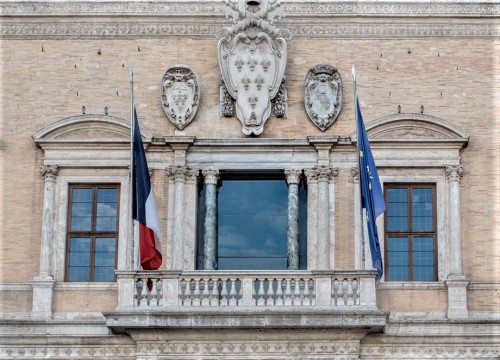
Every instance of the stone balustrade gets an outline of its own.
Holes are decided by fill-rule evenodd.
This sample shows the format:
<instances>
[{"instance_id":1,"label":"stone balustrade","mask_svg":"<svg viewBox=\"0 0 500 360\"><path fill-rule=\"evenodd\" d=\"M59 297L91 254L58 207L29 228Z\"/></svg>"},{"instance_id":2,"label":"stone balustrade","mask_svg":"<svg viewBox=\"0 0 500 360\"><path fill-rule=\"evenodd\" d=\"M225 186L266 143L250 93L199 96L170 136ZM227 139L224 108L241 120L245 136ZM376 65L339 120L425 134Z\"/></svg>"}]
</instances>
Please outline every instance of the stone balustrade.
<instances>
[{"instance_id":1,"label":"stone balustrade","mask_svg":"<svg viewBox=\"0 0 500 360\"><path fill-rule=\"evenodd\" d=\"M255 271L191 271L187 272L161 271L118 271L119 295L118 308L150 309L155 308L234 308L253 307L257 308L298 307L331 307L341 309L376 309L375 271L277 271L273 272Z\"/></svg>"}]
</instances>

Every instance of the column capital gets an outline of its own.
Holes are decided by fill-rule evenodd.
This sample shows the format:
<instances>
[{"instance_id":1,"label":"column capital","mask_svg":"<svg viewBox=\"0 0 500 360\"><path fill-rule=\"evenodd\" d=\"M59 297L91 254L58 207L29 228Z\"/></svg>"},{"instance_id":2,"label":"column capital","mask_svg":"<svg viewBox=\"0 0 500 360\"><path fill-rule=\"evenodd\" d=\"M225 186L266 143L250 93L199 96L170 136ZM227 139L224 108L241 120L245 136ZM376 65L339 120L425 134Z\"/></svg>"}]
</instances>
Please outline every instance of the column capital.
<instances>
[{"instance_id":1,"label":"column capital","mask_svg":"<svg viewBox=\"0 0 500 360\"><path fill-rule=\"evenodd\" d=\"M202 176L203 174L205 184L212 184L216 185L219 179L220 171L217 169L211 168L207 168L209 169L203 169L202 172Z\"/></svg>"},{"instance_id":2,"label":"column capital","mask_svg":"<svg viewBox=\"0 0 500 360\"><path fill-rule=\"evenodd\" d=\"M455 166L447 166L445 170L448 182L452 182L453 181L460 182L460 180L463 175L464 170L463 169L463 165L459 165Z\"/></svg>"},{"instance_id":3,"label":"column capital","mask_svg":"<svg viewBox=\"0 0 500 360\"><path fill-rule=\"evenodd\" d=\"M187 183L196 183L199 175L199 171L200 170L187 168L185 174L185 179Z\"/></svg>"},{"instance_id":4,"label":"column capital","mask_svg":"<svg viewBox=\"0 0 500 360\"><path fill-rule=\"evenodd\" d=\"M286 179L287 183L290 184L298 184L300 183L300 179L302 175L302 170L294 169L285 169L284 172Z\"/></svg>"},{"instance_id":5,"label":"column capital","mask_svg":"<svg viewBox=\"0 0 500 360\"><path fill-rule=\"evenodd\" d=\"M172 166L166 169L167 172L169 177L173 177L176 183L177 182L185 182L188 177L192 177L193 175L193 170L189 168L182 166L176 165L178 166Z\"/></svg>"},{"instance_id":6,"label":"column capital","mask_svg":"<svg viewBox=\"0 0 500 360\"><path fill-rule=\"evenodd\" d=\"M321 181L328 181L332 179L338 174L338 169L336 168L332 168L324 166L317 168L318 174L318 180Z\"/></svg>"},{"instance_id":7,"label":"column capital","mask_svg":"<svg viewBox=\"0 0 500 360\"><path fill-rule=\"evenodd\" d=\"M59 170L57 165L44 165L40 166L39 170L42 176L47 180L51 181L55 181L56 178Z\"/></svg>"},{"instance_id":8,"label":"column capital","mask_svg":"<svg viewBox=\"0 0 500 360\"><path fill-rule=\"evenodd\" d=\"M306 169L304 170L304 174L309 184L313 183L317 183L318 179L318 173L319 173L317 169L313 168L314 169Z\"/></svg>"},{"instance_id":9,"label":"column capital","mask_svg":"<svg viewBox=\"0 0 500 360\"><path fill-rule=\"evenodd\" d=\"M354 179L354 182L357 183L359 182L359 169L356 165L355 167L351 167L351 175Z\"/></svg>"}]
</instances>

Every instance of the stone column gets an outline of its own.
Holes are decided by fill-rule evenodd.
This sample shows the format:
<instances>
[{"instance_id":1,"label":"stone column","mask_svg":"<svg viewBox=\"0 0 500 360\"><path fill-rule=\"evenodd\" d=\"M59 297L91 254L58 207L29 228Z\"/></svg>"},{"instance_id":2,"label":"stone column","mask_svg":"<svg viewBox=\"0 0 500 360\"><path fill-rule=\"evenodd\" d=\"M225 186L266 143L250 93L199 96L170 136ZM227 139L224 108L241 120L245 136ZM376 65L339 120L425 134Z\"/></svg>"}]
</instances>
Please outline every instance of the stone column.
<instances>
[{"instance_id":1,"label":"stone column","mask_svg":"<svg viewBox=\"0 0 500 360\"><path fill-rule=\"evenodd\" d=\"M204 178L205 186L205 207L204 232L204 270L217 270L217 251L218 247L217 240L217 184L219 177L219 170L213 169L208 169L201 171Z\"/></svg>"},{"instance_id":2,"label":"stone column","mask_svg":"<svg viewBox=\"0 0 500 360\"><path fill-rule=\"evenodd\" d=\"M316 169L306 169L304 172L306 178L308 188L307 219L307 270L318 270L317 260L318 252L318 246L317 242L318 234L317 230L318 218L318 173Z\"/></svg>"},{"instance_id":3,"label":"stone column","mask_svg":"<svg viewBox=\"0 0 500 360\"><path fill-rule=\"evenodd\" d=\"M463 274L462 259L461 222L460 180L463 174L463 166L450 166L446 168L446 174L448 182L448 197L449 201L448 205L449 217L448 229L449 233L449 272L447 280L445 281L448 288L448 306L447 317L450 319L461 319L468 318L467 291L468 282Z\"/></svg>"},{"instance_id":4,"label":"stone column","mask_svg":"<svg viewBox=\"0 0 500 360\"><path fill-rule=\"evenodd\" d=\"M174 166L168 169L169 176L174 177L174 187L175 185L174 194L173 220L172 243L172 259L171 263L172 269L167 270L181 270L183 266L183 253L184 231L183 221L184 219L184 192L186 177L188 169L182 166Z\"/></svg>"},{"instance_id":5,"label":"stone column","mask_svg":"<svg viewBox=\"0 0 500 360\"><path fill-rule=\"evenodd\" d=\"M46 318L50 318L52 314L52 306L54 279L53 274L53 263L52 258L54 235L53 231L54 227L55 191L56 177L58 173L58 166L41 166L40 171L45 180L42 222L41 245L40 252L40 270L39 275L35 277L31 284L33 289L32 300L32 316Z\"/></svg>"},{"instance_id":6,"label":"stone column","mask_svg":"<svg viewBox=\"0 0 500 360\"><path fill-rule=\"evenodd\" d=\"M298 195L299 191L299 186L301 174L301 170L285 170L285 174L288 187L288 220L287 243L287 261L289 270L299 270L299 199Z\"/></svg>"},{"instance_id":7,"label":"stone column","mask_svg":"<svg viewBox=\"0 0 500 360\"><path fill-rule=\"evenodd\" d=\"M197 217L198 209L197 211L198 199L198 183L199 169L186 169L185 182L183 205L184 204L182 220L184 230L182 246L183 248L183 257L182 270L194 270L196 267L197 227Z\"/></svg>"},{"instance_id":8,"label":"stone column","mask_svg":"<svg viewBox=\"0 0 500 360\"><path fill-rule=\"evenodd\" d=\"M318 173L318 204L317 208L318 214L317 232L318 236L318 252L317 256L318 262L318 270L330 270L330 235L329 202L329 179L333 174L331 169L327 167L321 167L317 169Z\"/></svg>"}]
</instances>

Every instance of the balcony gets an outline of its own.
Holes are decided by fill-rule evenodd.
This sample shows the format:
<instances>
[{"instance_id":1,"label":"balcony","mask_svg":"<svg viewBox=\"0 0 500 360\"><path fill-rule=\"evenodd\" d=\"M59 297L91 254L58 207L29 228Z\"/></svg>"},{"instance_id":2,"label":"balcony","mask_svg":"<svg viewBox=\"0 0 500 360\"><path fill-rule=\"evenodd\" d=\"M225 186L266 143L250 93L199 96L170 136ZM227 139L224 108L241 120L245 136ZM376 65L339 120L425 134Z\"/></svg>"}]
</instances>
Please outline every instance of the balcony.
<instances>
[{"instance_id":1,"label":"balcony","mask_svg":"<svg viewBox=\"0 0 500 360\"><path fill-rule=\"evenodd\" d=\"M163 328L325 328L344 328L381 331L386 321L386 314L377 309L376 300L375 272L368 271L183 271L117 271L119 290L118 306L115 311L104 314L107 319L107 326L117 332L125 332L129 330Z\"/></svg>"}]
</instances>

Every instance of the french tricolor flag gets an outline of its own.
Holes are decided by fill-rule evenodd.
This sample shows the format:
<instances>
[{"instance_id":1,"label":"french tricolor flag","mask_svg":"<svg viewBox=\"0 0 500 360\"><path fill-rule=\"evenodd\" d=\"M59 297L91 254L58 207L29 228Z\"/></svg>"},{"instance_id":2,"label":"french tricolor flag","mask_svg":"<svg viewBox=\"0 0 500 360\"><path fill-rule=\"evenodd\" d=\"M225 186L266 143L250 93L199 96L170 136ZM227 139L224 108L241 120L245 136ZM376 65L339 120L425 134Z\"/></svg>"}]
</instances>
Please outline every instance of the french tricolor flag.
<instances>
[{"instance_id":1,"label":"french tricolor flag","mask_svg":"<svg viewBox=\"0 0 500 360\"><path fill-rule=\"evenodd\" d=\"M140 264L144 270L155 270L159 268L162 263L160 228L153 194L149 177L149 171L143 145L135 107L134 105L134 129L133 152L134 165L133 178L133 215L134 225L138 225L138 231L133 232L138 235L139 239L134 239L139 245L139 250Z\"/></svg>"}]
</instances>

